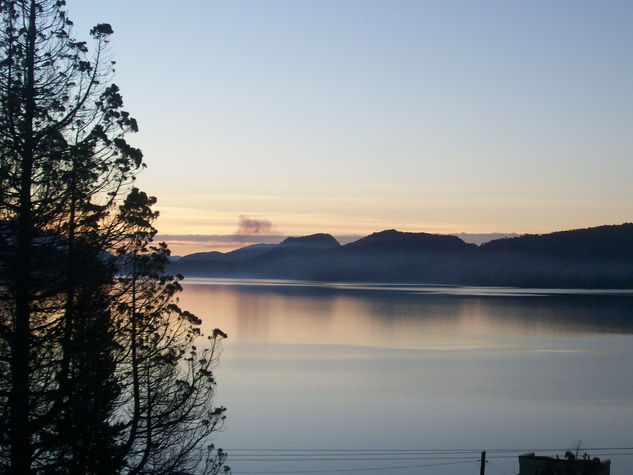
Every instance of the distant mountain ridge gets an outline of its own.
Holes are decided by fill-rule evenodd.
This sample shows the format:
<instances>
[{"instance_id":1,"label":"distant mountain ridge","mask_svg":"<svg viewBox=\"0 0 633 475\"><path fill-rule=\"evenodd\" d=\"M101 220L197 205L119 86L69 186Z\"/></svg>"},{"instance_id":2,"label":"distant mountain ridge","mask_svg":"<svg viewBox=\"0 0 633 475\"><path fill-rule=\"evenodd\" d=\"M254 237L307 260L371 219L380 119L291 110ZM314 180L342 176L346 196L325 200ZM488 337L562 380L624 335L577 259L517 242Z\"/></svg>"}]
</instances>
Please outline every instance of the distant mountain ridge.
<instances>
[{"instance_id":1,"label":"distant mountain ridge","mask_svg":"<svg viewBox=\"0 0 633 475\"><path fill-rule=\"evenodd\" d=\"M621 225L607 225L596 227L573 230L561 231L540 235L527 234L513 238L506 238L495 240L482 244L482 248L487 250L538 253L544 253L552 255L565 256L573 255L580 256L626 256L633 257L633 224L627 223Z\"/></svg>"},{"instance_id":2,"label":"distant mountain ridge","mask_svg":"<svg viewBox=\"0 0 633 475\"><path fill-rule=\"evenodd\" d=\"M422 233L402 232L391 229L375 233L343 246L347 249L354 250L396 251L401 252L425 250L447 251L448 250L461 250L475 246L466 243L456 236Z\"/></svg>"},{"instance_id":3,"label":"distant mountain ridge","mask_svg":"<svg viewBox=\"0 0 633 475\"><path fill-rule=\"evenodd\" d=\"M339 242L334 237L329 234L321 233L298 237L289 237L280 243L280 246L288 246L310 248L335 248L340 246Z\"/></svg>"},{"instance_id":4,"label":"distant mountain ridge","mask_svg":"<svg viewBox=\"0 0 633 475\"><path fill-rule=\"evenodd\" d=\"M331 235L322 233L299 237L290 237L278 244L256 244L226 253L215 252L190 254L171 264L172 271L194 276L298 279L332 281L367 281L433 283L437 284L599 288L633 288L633 223L627 223L620 225L610 225L538 235L527 235L498 239L479 245L468 243L453 235L402 232L391 229L374 233L342 246Z\"/></svg>"}]
</instances>

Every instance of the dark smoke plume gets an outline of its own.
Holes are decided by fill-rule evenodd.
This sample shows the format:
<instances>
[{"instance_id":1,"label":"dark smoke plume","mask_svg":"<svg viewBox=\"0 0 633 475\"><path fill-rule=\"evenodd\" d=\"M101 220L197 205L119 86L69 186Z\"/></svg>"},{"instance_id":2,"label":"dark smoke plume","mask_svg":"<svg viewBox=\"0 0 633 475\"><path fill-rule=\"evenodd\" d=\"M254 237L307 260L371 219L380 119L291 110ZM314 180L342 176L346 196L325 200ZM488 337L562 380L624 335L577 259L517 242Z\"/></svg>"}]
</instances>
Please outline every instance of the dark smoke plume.
<instances>
[{"instance_id":1,"label":"dark smoke plume","mask_svg":"<svg viewBox=\"0 0 633 475\"><path fill-rule=\"evenodd\" d=\"M264 220L252 219L245 216L241 215L238 222L238 228L234 234L241 235L249 235L266 233L271 231L272 227L272 223L268 220Z\"/></svg>"}]
</instances>

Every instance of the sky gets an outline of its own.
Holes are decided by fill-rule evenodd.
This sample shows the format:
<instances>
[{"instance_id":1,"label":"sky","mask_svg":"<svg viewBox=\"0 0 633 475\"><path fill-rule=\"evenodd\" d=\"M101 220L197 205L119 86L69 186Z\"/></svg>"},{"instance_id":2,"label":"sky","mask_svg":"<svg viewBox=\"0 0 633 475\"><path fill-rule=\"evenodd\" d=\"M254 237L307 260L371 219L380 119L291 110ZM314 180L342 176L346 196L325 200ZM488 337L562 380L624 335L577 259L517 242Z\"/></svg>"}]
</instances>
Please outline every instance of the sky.
<instances>
[{"instance_id":1,"label":"sky","mask_svg":"<svg viewBox=\"0 0 633 475\"><path fill-rule=\"evenodd\" d=\"M467 233L511 232L538 233L633 221L633 1L383 1L361 0L262 1L69 0L67 9L78 39L87 39L90 26L107 21L115 29L110 48L117 63L116 83L120 86L126 107L139 122L140 132L130 140L143 150L148 167L138 178L139 187L158 197L159 233L167 235L300 235L323 232L339 235L360 235L391 228L412 232ZM240 225L244 220L265 224L254 231Z\"/></svg>"}]
</instances>

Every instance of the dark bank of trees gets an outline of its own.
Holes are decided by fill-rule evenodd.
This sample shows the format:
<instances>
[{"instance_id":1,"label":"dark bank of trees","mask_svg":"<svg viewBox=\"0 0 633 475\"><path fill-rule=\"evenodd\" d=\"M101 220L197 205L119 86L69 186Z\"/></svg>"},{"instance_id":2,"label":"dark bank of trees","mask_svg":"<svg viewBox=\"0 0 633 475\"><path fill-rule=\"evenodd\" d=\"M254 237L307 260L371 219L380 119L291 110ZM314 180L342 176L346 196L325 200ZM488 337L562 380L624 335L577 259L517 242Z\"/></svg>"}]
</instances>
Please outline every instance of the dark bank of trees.
<instances>
[{"instance_id":1,"label":"dark bank of trees","mask_svg":"<svg viewBox=\"0 0 633 475\"><path fill-rule=\"evenodd\" d=\"M178 471L222 472L225 453L210 446L210 437L224 421L224 408L211 406L214 384L212 369L217 358L216 345L225 335L217 329L200 344L199 319L178 307L179 278L164 273L169 249L154 242L155 199L133 187L134 176L143 166L142 153L127 142L125 136L138 130L136 121L126 112L117 86L111 83L112 65L106 48L112 29L107 23L93 27L90 43L74 40L62 0L13 0L0 3L0 473L170 473Z\"/></svg>"}]
</instances>

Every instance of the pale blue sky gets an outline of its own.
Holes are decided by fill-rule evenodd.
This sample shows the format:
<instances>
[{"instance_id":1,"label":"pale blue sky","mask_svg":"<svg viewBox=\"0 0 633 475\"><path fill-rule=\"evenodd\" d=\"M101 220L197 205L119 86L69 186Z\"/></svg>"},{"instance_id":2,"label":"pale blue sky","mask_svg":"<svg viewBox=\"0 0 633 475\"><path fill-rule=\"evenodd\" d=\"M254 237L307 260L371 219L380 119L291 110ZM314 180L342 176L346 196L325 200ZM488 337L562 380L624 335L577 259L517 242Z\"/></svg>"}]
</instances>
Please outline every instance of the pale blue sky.
<instances>
[{"instance_id":1,"label":"pale blue sky","mask_svg":"<svg viewBox=\"0 0 633 475\"><path fill-rule=\"evenodd\" d=\"M115 32L111 47L118 65L117 81L129 110L139 121L141 132L132 140L143 149L149 167L138 180L142 187L159 198L160 232L171 234L228 234L234 232L240 215L272 221L275 234L305 234L313 232L360 234L387 228L433 232L539 232L633 221L633 1L591 1L253 1L71 0L67 7L78 38L86 38L91 24L109 21Z\"/></svg>"}]
</instances>

